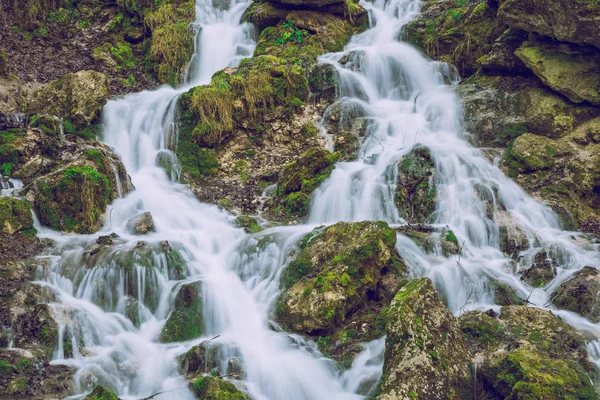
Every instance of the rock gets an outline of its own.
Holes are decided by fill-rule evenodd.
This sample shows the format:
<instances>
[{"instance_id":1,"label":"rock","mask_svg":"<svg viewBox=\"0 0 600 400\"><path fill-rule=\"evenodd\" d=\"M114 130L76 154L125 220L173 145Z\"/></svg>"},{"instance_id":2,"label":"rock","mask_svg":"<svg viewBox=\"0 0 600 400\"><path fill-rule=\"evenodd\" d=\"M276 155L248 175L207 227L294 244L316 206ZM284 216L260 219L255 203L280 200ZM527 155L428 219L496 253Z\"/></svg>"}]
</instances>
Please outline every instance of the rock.
<instances>
[{"instance_id":1,"label":"rock","mask_svg":"<svg viewBox=\"0 0 600 400\"><path fill-rule=\"evenodd\" d=\"M558 398L563 397L598 398L587 376L593 369L588 360L583 338L570 326L549 312L538 308L522 306L510 306L501 308L500 321L504 327L505 335L503 341L499 335L497 340L488 343L487 350L481 354L477 372L479 383L485 388L491 398ZM488 336L474 337L482 345ZM502 347L505 351L494 351Z\"/></svg>"},{"instance_id":2,"label":"rock","mask_svg":"<svg viewBox=\"0 0 600 400\"><path fill-rule=\"evenodd\" d=\"M526 72L527 68L523 61L514 54L516 49L520 47L523 42L527 39L527 33L519 29L509 28L500 35L494 43L489 53L483 56L477 60L477 64L483 68L486 72L497 73L522 74Z\"/></svg>"},{"instance_id":3,"label":"rock","mask_svg":"<svg viewBox=\"0 0 600 400\"><path fill-rule=\"evenodd\" d=\"M89 165L75 165L56 172L35 182L32 195L35 209L41 223L54 229L68 232L87 233L92 233L98 230L107 206L116 196L111 187L110 181L106 174Z\"/></svg>"},{"instance_id":4,"label":"rock","mask_svg":"<svg viewBox=\"0 0 600 400\"><path fill-rule=\"evenodd\" d=\"M563 41L579 44L590 44L600 48L600 39L596 33L600 30L600 10L594 2L573 2L569 0L559 0L552 2L541 0L507 0L502 2L498 12L498 17L505 23L515 28L548 36Z\"/></svg>"},{"instance_id":5,"label":"rock","mask_svg":"<svg viewBox=\"0 0 600 400\"><path fill-rule=\"evenodd\" d=\"M58 326L52 315L50 308L45 304L37 304L32 311L23 313L17 318L14 329L14 346L20 348L27 349L43 358L51 361L54 350L58 345Z\"/></svg>"},{"instance_id":6,"label":"rock","mask_svg":"<svg viewBox=\"0 0 600 400\"><path fill-rule=\"evenodd\" d=\"M528 268L522 272L522 278L525 282L534 287L545 287L556 275L556 269L557 263L555 259L548 257L548 256L545 250L541 250L536 255L534 259L534 263Z\"/></svg>"},{"instance_id":7,"label":"rock","mask_svg":"<svg viewBox=\"0 0 600 400\"><path fill-rule=\"evenodd\" d=\"M496 222L499 228L499 249L506 255L516 259L521 252L529 248L529 240L523 230L507 211L496 211Z\"/></svg>"},{"instance_id":8,"label":"rock","mask_svg":"<svg viewBox=\"0 0 600 400\"><path fill-rule=\"evenodd\" d=\"M319 63L312 66L308 73L308 83L311 94L320 100L322 99L332 103L336 96L337 87L339 80L339 74L335 68L335 67L330 64L319 64Z\"/></svg>"},{"instance_id":9,"label":"rock","mask_svg":"<svg viewBox=\"0 0 600 400\"><path fill-rule=\"evenodd\" d=\"M313 148L304 153L294 161L285 165L281 174L278 180L278 184L276 200L284 207L289 214L299 217L306 216L309 210L311 195L314 190L327 178L328 178L335 167L334 165L338 158L338 154L330 152L321 148Z\"/></svg>"},{"instance_id":10,"label":"rock","mask_svg":"<svg viewBox=\"0 0 600 400\"><path fill-rule=\"evenodd\" d=\"M35 236L37 232L33 225L33 220L31 212L31 208L27 201L9 197L0 197L0 236L11 236L17 234L23 235L27 237Z\"/></svg>"},{"instance_id":11,"label":"rock","mask_svg":"<svg viewBox=\"0 0 600 400\"><path fill-rule=\"evenodd\" d=\"M57 80L52 82L46 87L34 93L27 109L29 112L53 115L71 121L76 128L82 129L89 125L93 120L97 119L108 98L108 80L104 74L94 71L80 71L75 73L70 73Z\"/></svg>"},{"instance_id":12,"label":"rock","mask_svg":"<svg viewBox=\"0 0 600 400\"><path fill-rule=\"evenodd\" d=\"M525 301L519 296L515 290L508 285L496 279L489 277L489 282L493 289L494 301L496 304L504 306L513 305L524 305Z\"/></svg>"},{"instance_id":13,"label":"rock","mask_svg":"<svg viewBox=\"0 0 600 400\"><path fill-rule=\"evenodd\" d=\"M238 390L235 385L223 379L210 376L205 376L198 379L193 383L190 383L190 387L199 400L248 400L248 397Z\"/></svg>"},{"instance_id":14,"label":"rock","mask_svg":"<svg viewBox=\"0 0 600 400\"><path fill-rule=\"evenodd\" d=\"M505 326L498 320L489 316L485 313L480 311L467 311L458 318L461 329L468 340L474 344L477 351L488 350L494 350L499 347L502 343L506 341L506 337Z\"/></svg>"},{"instance_id":15,"label":"rock","mask_svg":"<svg viewBox=\"0 0 600 400\"><path fill-rule=\"evenodd\" d=\"M340 4L344 2L341 0L270 0L271 3L277 3L286 5L291 6L302 7L315 8L319 8L330 5L335 4Z\"/></svg>"},{"instance_id":16,"label":"rock","mask_svg":"<svg viewBox=\"0 0 600 400\"><path fill-rule=\"evenodd\" d=\"M547 86L567 97L575 103L587 102L600 106L600 52L566 44L546 44L525 42L515 53Z\"/></svg>"},{"instance_id":17,"label":"rock","mask_svg":"<svg viewBox=\"0 0 600 400\"><path fill-rule=\"evenodd\" d=\"M429 149L422 147L416 147L409 153L401 158L398 162L398 179L394 199L399 212L400 216L410 223L426 223L436 207L436 197L435 178L436 170Z\"/></svg>"},{"instance_id":18,"label":"rock","mask_svg":"<svg viewBox=\"0 0 600 400\"><path fill-rule=\"evenodd\" d=\"M126 226L127 231L133 234L138 235L144 235L156 231L155 228L153 218L151 212L145 212L134 217L127 221Z\"/></svg>"},{"instance_id":19,"label":"rock","mask_svg":"<svg viewBox=\"0 0 600 400\"><path fill-rule=\"evenodd\" d=\"M201 290L201 285L197 283L183 284L176 295L174 307L167 320L160 336L160 341L164 343L168 343L189 340L200 336L204 333L203 306Z\"/></svg>"},{"instance_id":20,"label":"rock","mask_svg":"<svg viewBox=\"0 0 600 400\"><path fill-rule=\"evenodd\" d=\"M244 229L248 233L256 233L262 231L263 229L258 223L256 219L252 217L246 215L242 215L237 217L235 221L236 226Z\"/></svg>"},{"instance_id":21,"label":"rock","mask_svg":"<svg viewBox=\"0 0 600 400\"><path fill-rule=\"evenodd\" d=\"M452 231L438 232L433 226L415 225L404 225L397 229L398 232L408 237L424 251L428 254L441 254L446 257L459 254L460 250L458 240Z\"/></svg>"},{"instance_id":22,"label":"rock","mask_svg":"<svg viewBox=\"0 0 600 400\"><path fill-rule=\"evenodd\" d=\"M291 261L282 274L281 283L284 289L276 307L276 321L298 333L310 334L335 333L342 327L352 324L359 326L358 321L368 317L365 312L372 318L392 297L398 287L400 279L406 275L406 266L395 250L396 234L385 222L365 222L355 223L338 223L322 230L317 229L303 238L300 244L301 250L292 262Z\"/></svg>"},{"instance_id":23,"label":"rock","mask_svg":"<svg viewBox=\"0 0 600 400\"><path fill-rule=\"evenodd\" d=\"M219 365L219 354L220 345L212 343L209 341L203 341L198 345L191 348L182 358L180 364L181 370L187 375L207 374L214 370L221 373L224 371L218 371Z\"/></svg>"},{"instance_id":24,"label":"rock","mask_svg":"<svg viewBox=\"0 0 600 400\"><path fill-rule=\"evenodd\" d=\"M228 360L227 367L227 375L232 377L235 379L242 379L244 376L244 368L243 361L239 358L231 358Z\"/></svg>"},{"instance_id":25,"label":"rock","mask_svg":"<svg viewBox=\"0 0 600 400\"><path fill-rule=\"evenodd\" d=\"M50 365L46 359L40 359L28 351L14 348L10 349L0 348L0 390L4 398L19 399L58 399L74 394L73 387L73 375L76 369L63 365Z\"/></svg>"},{"instance_id":26,"label":"rock","mask_svg":"<svg viewBox=\"0 0 600 400\"><path fill-rule=\"evenodd\" d=\"M385 359L378 400L386 400L416 398L431 399L467 398L470 392L471 372L471 355L457 320L443 304L428 277L411 281L399 290L392 301L388 313L388 321L386 329L386 344Z\"/></svg>"},{"instance_id":27,"label":"rock","mask_svg":"<svg viewBox=\"0 0 600 400\"><path fill-rule=\"evenodd\" d=\"M85 400L119 400L119 399L113 392L101 385L96 385L93 391L88 395L83 399Z\"/></svg>"},{"instance_id":28,"label":"rock","mask_svg":"<svg viewBox=\"0 0 600 400\"><path fill-rule=\"evenodd\" d=\"M600 274L597 268L586 266L574 274L573 277L564 282L553 292L551 296L553 304L559 308L575 312L589 319L596 324L600 319L600 306L598 296L600 292Z\"/></svg>"}]
</instances>

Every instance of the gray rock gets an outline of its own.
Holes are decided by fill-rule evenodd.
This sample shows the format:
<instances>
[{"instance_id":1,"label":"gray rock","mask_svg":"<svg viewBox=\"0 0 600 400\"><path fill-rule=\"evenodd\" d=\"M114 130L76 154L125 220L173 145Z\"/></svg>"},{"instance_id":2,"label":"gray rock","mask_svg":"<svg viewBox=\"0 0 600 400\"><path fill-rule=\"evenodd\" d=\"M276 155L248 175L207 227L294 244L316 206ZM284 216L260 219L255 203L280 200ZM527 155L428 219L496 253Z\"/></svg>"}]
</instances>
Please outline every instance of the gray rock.
<instances>
[{"instance_id":1,"label":"gray rock","mask_svg":"<svg viewBox=\"0 0 600 400\"><path fill-rule=\"evenodd\" d=\"M147 234L151 232L155 232L155 228L154 223L152 216L150 212L144 212L131 219L127 222L126 227L127 231L133 234L142 235Z\"/></svg>"}]
</instances>

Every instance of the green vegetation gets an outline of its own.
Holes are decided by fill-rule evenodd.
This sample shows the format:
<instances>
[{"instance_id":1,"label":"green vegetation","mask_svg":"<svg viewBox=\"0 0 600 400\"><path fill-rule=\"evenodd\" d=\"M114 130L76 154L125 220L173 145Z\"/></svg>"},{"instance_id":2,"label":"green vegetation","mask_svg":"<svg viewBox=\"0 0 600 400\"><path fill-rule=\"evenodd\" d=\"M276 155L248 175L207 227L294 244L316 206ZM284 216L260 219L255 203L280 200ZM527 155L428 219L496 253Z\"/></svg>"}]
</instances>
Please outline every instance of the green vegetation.
<instances>
[{"instance_id":1,"label":"green vegetation","mask_svg":"<svg viewBox=\"0 0 600 400\"><path fill-rule=\"evenodd\" d=\"M90 166L84 165L69 167L54 175L38 182L38 195L35 201L35 207L42 223L57 230L85 233L95 232L106 207L114 198L110 183L106 175Z\"/></svg>"},{"instance_id":2,"label":"green vegetation","mask_svg":"<svg viewBox=\"0 0 600 400\"><path fill-rule=\"evenodd\" d=\"M211 376L205 376L198 379L192 384L192 389L198 398L206 400L247 400L248 398L231 383L222 379Z\"/></svg>"},{"instance_id":3,"label":"green vegetation","mask_svg":"<svg viewBox=\"0 0 600 400\"><path fill-rule=\"evenodd\" d=\"M12 197L0 197L0 233L7 235L20 234L26 237L35 237L37 232L33 225L33 219L31 213L31 208L28 202L24 200L20 200Z\"/></svg>"},{"instance_id":4,"label":"green vegetation","mask_svg":"<svg viewBox=\"0 0 600 400\"><path fill-rule=\"evenodd\" d=\"M203 305L200 288L198 284L185 284L180 289L175 300L175 307L169 316L160 337L160 342L167 343L188 340L201 336L204 332L203 315Z\"/></svg>"},{"instance_id":5,"label":"green vegetation","mask_svg":"<svg viewBox=\"0 0 600 400\"><path fill-rule=\"evenodd\" d=\"M118 398L113 392L101 385L97 385L91 393L87 396L86 396L84 400L119 400Z\"/></svg>"}]
</instances>

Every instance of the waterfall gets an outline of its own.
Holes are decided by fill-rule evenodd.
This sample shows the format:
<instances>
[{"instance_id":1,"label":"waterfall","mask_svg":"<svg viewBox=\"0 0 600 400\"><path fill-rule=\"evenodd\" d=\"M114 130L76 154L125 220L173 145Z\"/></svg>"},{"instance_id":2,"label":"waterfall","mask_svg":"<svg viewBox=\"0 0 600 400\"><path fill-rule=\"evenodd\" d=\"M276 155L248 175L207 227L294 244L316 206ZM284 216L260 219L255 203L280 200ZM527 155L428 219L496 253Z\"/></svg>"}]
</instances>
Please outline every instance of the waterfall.
<instances>
[{"instance_id":1,"label":"waterfall","mask_svg":"<svg viewBox=\"0 0 600 400\"><path fill-rule=\"evenodd\" d=\"M255 46L249 24L238 24L247 1L218 4L210 0L196 0L195 53L188 68L186 82L178 89L167 86L109 101L104 110L103 140L119 153L136 189L110 206L101 236L115 232L119 237L108 252L93 253L98 236L66 236L40 228L40 235L53 238L57 244L50 254L51 267L38 270L39 283L51 289L57 296L51 307L60 325L60 341L53 362L75 366L76 398L82 398L98 383L106 384L124 399L139 399L163 392L155 399L184 399L193 397L178 369L178 358L200 342L218 336L210 342L218 347L220 370L232 357L243 360L245 377L234 382L254 399L285 400L359 399L372 392L383 366L384 338L365 344L349 370L340 374L310 340L281 331L270 319L279 291L279 277L301 237L318 225L341 221L384 220L393 225L405 223L394 203L398 161L418 146L429 148L437 172L433 179L439 195L431 225L452 230L461 243L462 255L449 257L426 253L407 237L399 235L397 249L408 265L413 277L429 276L448 306L457 316L465 309L497 308L485 279L489 276L508 284L533 303L544 307L552 290L583 265L600 265L597 249L579 244L577 233L562 231L554 212L532 199L476 148L469 145L462 125L460 105L449 83L457 80L451 67L425 59L416 49L397 40L403 26L419 12L419 0L381 0L360 3L369 10L373 28L353 37L344 52L320 56L320 62L331 64L340 74L339 104L355 109L366 121L367 129L356 161L338 163L332 174L313 195L308 225L272 228L250 236L232 225L233 217L215 206L198 202L187 186L174 182L156 162L166 154L174 158L169 148L169 135L173 135L177 98L192 87L208 83L212 74L251 55ZM160 344L158 338L181 284L201 281L206 335L188 342ZM531 291L513 274L529 264L537 249L546 248L559 262L559 275L549 287ZM499 247L499 224L502 217L514 222L528 239L529 248L518 262L504 256ZM140 238L126 231L126 221L143 212L151 212L157 231L144 237L144 257L135 252ZM598 326L574 314L560 310L560 317L600 338ZM180 252L185 268L177 270L159 249L166 244ZM489 192L495 212L489 213L479 191ZM341 64L341 57L351 57L354 62ZM72 355L65 351L64 343L71 343Z\"/></svg>"}]
</instances>

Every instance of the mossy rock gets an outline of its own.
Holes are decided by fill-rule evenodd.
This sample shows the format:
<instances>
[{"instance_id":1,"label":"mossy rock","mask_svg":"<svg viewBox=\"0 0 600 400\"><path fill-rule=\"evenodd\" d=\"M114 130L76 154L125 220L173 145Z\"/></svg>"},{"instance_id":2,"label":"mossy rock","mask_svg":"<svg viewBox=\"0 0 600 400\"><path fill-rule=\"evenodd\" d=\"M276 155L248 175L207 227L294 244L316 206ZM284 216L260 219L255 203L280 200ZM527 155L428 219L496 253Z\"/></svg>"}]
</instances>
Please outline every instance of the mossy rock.
<instances>
[{"instance_id":1,"label":"mossy rock","mask_svg":"<svg viewBox=\"0 0 600 400\"><path fill-rule=\"evenodd\" d=\"M50 177L44 178L36 182L36 190L34 202L34 206L41 223L56 230L81 233L92 233L97 231L106 207L115 197L110 181L106 175L90 165L81 165L79 166L71 166L59 171Z\"/></svg>"},{"instance_id":2,"label":"mossy rock","mask_svg":"<svg viewBox=\"0 0 600 400\"><path fill-rule=\"evenodd\" d=\"M600 319L600 306L598 296L600 289L600 273L595 267L586 266L577 272L569 279L561 284L551 295L553 304L559 308L575 312L587 318L596 324Z\"/></svg>"},{"instance_id":3,"label":"mossy rock","mask_svg":"<svg viewBox=\"0 0 600 400\"><path fill-rule=\"evenodd\" d=\"M398 291L391 303L388 313L388 320L386 328L386 345L385 358L379 393L377 400L404 398L442 399L453 398L467 398L472 393L470 388L471 378L471 354L458 322L442 302L435 290L430 279L420 278L409 282Z\"/></svg>"},{"instance_id":4,"label":"mossy rock","mask_svg":"<svg viewBox=\"0 0 600 400\"><path fill-rule=\"evenodd\" d=\"M51 360L54 352L58 345L58 326L48 305L44 304L38 304L32 310L19 315L15 323L14 330L14 343L15 347L27 349L36 355L46 360Z\"/></svg>"},{"instance_id":5,"label":"mossy rock","mask_svg":"<svg viewBox=\"0 0 600 400\"><path fill-rule=\"evenodd\" d=\"M282 273L281 280L283 291L276 307L276 318L278 322L296 332L315 335L337 334L339 329L353 324L360 328L361 318L374 317L390 300L406 273L406 266L395 250L396 232L383 222L367 222L347 223L341 222L324 229L318 229L305 236L300 243L301 250Z\"/></svg>"},{"instance_id":6,"label":"mossy rock","mask_svg":"<svg viewBox=\"0 0 600 400\"><path fill-rule=\"evenodd\" d=\"M4 235L11 236L15 234L20 234L29 237L34 237L37 232L33 225L33 220L31 212L31 207L27 201L9 197L0 197L0 232Z\"/></svg>"},{"instance_id":7,"label":"mossy rock","mask_svg":"<svg viewBox=\"0 0 600 400\"><path fill-rule=\"evenodd\" d=\"M203 305L201 285L196 283L182 285L175 299L174 309L170 314L166 322L160 337L160 341L164 343L178 342L192 339L201 336L204 332Z\"/></svg>"},{"instance_id":8,"label":"mossy rock","mask_svg":"<svg viewBox=\"0 0 600 400\"><path fill-rule=\"evenodd\" d=\"M460 316L458 320L462 331L468 340L475 344L479 350L486 349L493 351L500 347L506 340L506 333L504 325L498 320L489 316L489 315L480 311L468 311Z\"/></svg>"},{"instance_id":9,"label":"mossy rock","mask_svg":"<svg viewBox=\"0 0 600 400\"><path fill-rule=\"evenodd\" d=\"M242 215L237 217L235 221L236 226L244 229L248 233L256 233L262 231L263 229L258 223L256 219L252 217L246 215Z\"/></svg>"},{"instance_id":10,"label":"mossy rock","mask_svg":"<svg viewBox=\"0 0 600 400\"><path fill-rule=\"evenodd\" d=\"M560 0L549 2L542 0L507 0L502 3L497 15L503 22L514 28L547 36L563 41L580 44L590 44L600 48L600 39L596 33L600 30L600 9L597 2L584 0Z\"/></svg>"},{"instance_id":11,"label":"mossy rock","mask_svg":"<svg viewBox=\"0 0 600 400\"><path fill-rule=\"evenodd\" d=\"M96 385L93 391L84 398L84 400L119 400L119 399L113 392L101 385Z\"/></svg>"},{"instance_id":12,"label":"mossy rock","mask_svg":"<svg viewBox=\"0 0 600 400\"><path fill-rule=\"evenodd\" d=\"M497 395L507 398L516 399L598 399L597 394L584 370L574 362L570 360L552 358L534 349L523 347L510 352L497 353L492 356L489 363L480 369L479 374L488 385L493 387Z\"/></svg>"},{"instance_id":13,"label":"mossy rock","mask_svg":"<svg viewBox=\"0 0 600 400\"><path fill-rule=\"evenodd\" d=\"M553 280L557 273L556 269L557 263L555 259L549 256L545 250L541 250L535 255L533 264L522 272L522 278L525 282L534 287L543 287L550 283Z\"/></svg>"},{"instance_id":14,"label":"mossy rock","mask_svg":"<svg viewBox=\"0 0 600 400\"><path fill-rule=\"evenodd\" d=\"M77 129L84 129L93 121L98 118L101 110L108 100L108 79L104 74L94 71L80 71L75 73L70 73L57 80L52 82L46 87L34 93L26 111L41 114L50 114L71 121Z\"/></svg>"},{"instance_id":15,"label":"mossy rock","mask_svg":"<svg viewBox=\"0 0 600 400\"><path fill-rule=\"evenodd\" d=\"M600 105L600 67L600 55L597 48L593 50L581 48L575 45L538 43L525 42L515 53L547 86L564 95L576 103L588 102L595 105Z\"/></svg>"},{"instance_id":16,"label":"mossy rock","mask_svg":"<svg viewBox=\"0 0 600 400\"><path fill-rule=\"evenodd\" d=\"M190 384L192 390L199 400L248 400L247 396L237 389L235 385L223 379L210 376L205 376L198 379L194 382Z\"/></svg>"},{"instance_id":17,"label":"mossy rock","mask_svg":"<svg viewBox=\"0 0 600 400\"><path fill-rule=\"evenodd\" d=\"M437 193L435 185L435 177L436 171L432 156L428 148L422 147L417 147L401 158L398 162L398 179L394 199L399 212L400 216L410 223L424 223L428 221L436 208L436 199Z\"/></svg>"},{"instance_id":18,"label":"mossy rock","mask_svg":"<svg viewBox=\"0 0 600 400\"><path fill-rule=\"evenodd\" d=\"M489 283L493 291L494 301L496 304L504 306L515 305L524 305L525 301L519 296L515 290L508 285L496 279L489 277Z\"/></svg>"}]
</instances>

